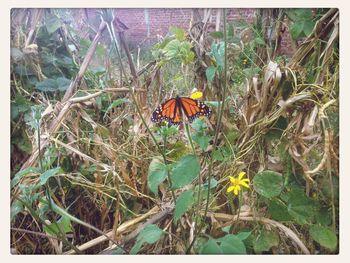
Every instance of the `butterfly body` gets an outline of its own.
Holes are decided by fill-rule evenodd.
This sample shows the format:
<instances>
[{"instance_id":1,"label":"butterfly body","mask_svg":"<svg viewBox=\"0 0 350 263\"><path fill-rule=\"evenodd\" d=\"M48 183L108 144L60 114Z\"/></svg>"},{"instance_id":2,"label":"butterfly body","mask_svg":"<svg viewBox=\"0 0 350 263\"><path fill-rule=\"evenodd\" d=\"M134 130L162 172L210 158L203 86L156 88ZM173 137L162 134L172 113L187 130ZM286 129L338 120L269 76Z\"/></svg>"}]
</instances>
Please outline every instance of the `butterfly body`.
<instances>
[{"instance_id":1,"label":"butterfly body","mask_svg":"<svg viewBox=\"0 0 350 263\"><path fill-rule=\"evenodd\" d=\"M173 98L166 101L156 108L152 115L151 120L154 122L159 122L165 120L172 124L179 125L183 120L183 116L184 114L191 123L195 118L201 116L205 116L209 117L211 115L211 111L209 107L202 102L198 100L192 99L188 97L181 97L177 96Z\"/></svg>"}]
</instances>

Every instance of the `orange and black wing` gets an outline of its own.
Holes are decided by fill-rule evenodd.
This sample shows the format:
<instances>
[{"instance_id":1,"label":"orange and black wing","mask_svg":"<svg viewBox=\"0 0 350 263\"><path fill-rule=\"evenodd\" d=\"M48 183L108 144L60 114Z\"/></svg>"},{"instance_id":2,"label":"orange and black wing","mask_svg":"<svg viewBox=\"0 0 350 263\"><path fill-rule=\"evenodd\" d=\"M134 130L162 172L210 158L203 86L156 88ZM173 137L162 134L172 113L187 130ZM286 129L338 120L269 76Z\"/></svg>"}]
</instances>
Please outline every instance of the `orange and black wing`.
<instances>
[{"instance_id":1,"label":"orange and black wing","mask_svg":"<svg viewBox=\"0 0 350 263\"><path fill-rule=\"evenodd\" d=\"M210 116L212 112L209 107L202 102L198 100L192 99L188 97L182 97L180 98L181 106L186 116L191 123L195 118L196 118L200 116L205 116L210 117Z\"/></svg>"},{"instance_id":2,"label":"orange and black wing","mask_svg":"<svg viewBox=\"0 0 350 263\"><path fill-rule=\"evenodd\" d=\"M182 120L182 118L180 108L176 98L173 98L166 101L156 108L156 109L153 113L151 119L152 121L157 123L163 120L165 120L172 124L179 124Z\"/></svg>"}]
</instances>

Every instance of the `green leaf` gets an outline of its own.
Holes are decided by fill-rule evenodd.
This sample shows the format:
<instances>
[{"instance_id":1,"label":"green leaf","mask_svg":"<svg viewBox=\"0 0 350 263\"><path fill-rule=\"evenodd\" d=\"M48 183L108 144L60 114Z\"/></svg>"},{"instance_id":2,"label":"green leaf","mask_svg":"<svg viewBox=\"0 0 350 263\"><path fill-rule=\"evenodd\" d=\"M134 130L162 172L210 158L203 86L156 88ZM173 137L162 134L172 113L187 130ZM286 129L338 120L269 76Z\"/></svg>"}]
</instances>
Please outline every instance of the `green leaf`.
<instances>
[{"instance_id":1,"label":"green leaf","mask_svg":"<svg viewBox=\"0 0 350 263\"><path fill-rule=\"evenodd\" d=\"M328 228L326 227L316 225L312 225L309 230L312 237L312 238L322 246L327 248L331 250L335 250L337 246L337 237L335 233Z\"/></svg>"},{"instance_id":2,"label":"green leaf","mask_svg":"<svg viewBox=\"0 0 350 263\"><path fill-rule=\"evenodd\" d=\"M223 252L219 245L217 243L213 238L209 238L208 241L201 246L199 254L222 254Z\"/></svg>"},{"instance_id":3,"label":"green leaf","mask_svg":"<svg viewBox=\"0 0 350 263\"><path fill-rule=\"evenodd\" d=\"M118 99L113 101L108 107L105 114L106 114L113 109L113 108L128 102L130 101L126 98L120 98Z\"/></svg>"},{"instance_id":4,"label":"green leaf","mask_svg":"<svg viewBox=\"0 0 350 263\"><path fill-rule=\"evenodd\" d=\"M28 167L18 172L11 181L11 188L12 188L19 183L18 182L22 179L21 178L28 174L33 173L40 173L40 169L36 167Z\"/></svg>"},{"instance_id":5,"label":"green leaf","mask_svg":"<svg viewBox=\"0 0 350 263\"><path fill-rule=\"evenodd\" d=\"M263 171L256 174L253 180L254 189L261 195L267 198L278 196L281 192L283 188L283 179L281 175L273 171L270 171L266 170L268 171Z\"/></svg>"},{"instance_id":6,"label":"green leaf","mask_svg":"<svg viewBox=\"0 0 350 263\"><path fill-rule=\"evenodd\" d=\"M202 135L194 134L192 137L195 142L200 146L201 150L205 151L207 148L209 144L209 142L211 139L211 137Z\"/></svg>"},{"instance_id":7,"label":"green leaf","mask_svg":"<svg viewBox=\"0 0 350 263\"><path fill-rule=\"evenodd\" d=\"M11 206L11 213L10 211L11 218L11 222L15 217L16 215L24 210L24 208L23 203L17 200L14 200Z\"/></svg>"},{"instance_id":8,"label":"green leaf","mask_svg":"<svg viewBox=\"0 0 350 263\"><path fill-rule=\"evenodd\" d=\"M20 49L16 48L11 48L10 52L11 56L11 60L12 58L13 62L17 62L16 63L20 61L24 58L24 55Z\"/></svg>"},{"instance_id":9,"label":"green leaf","mask_svg":"<svg viewBox=\"0 0 350 263\"><path fill-rule=\"evenodd\" d=\"M224 255L225 254L246 254L246 248L242 240L235 235L229 234L228 234L223 237L217 240L221 242L220 247Z\"/></svg>"},{"instance_id":10,"label":"green leaf","mask_svg":"<svg viewBox=\"0 0 350 263\"><path fill-rule=\"evenodd\" d=\"M189 190L191 191L186 191L182 193L181 194L177 199L174 214L174 220L175 222L191 208L194 202L193 193L194 195L193 191Z\"/></svg>"},{"instance_id":11,"label":"green leaf","mask_svg":"<svg viewBox=\"0 0 350 263\"><path fill-rule=\"evenodd\" d=\"M255 43L259 45L266 45L265 41L263 41L265 40L259 37L258 37L254 39Z\"/></svg>"},{"instance_id":12,"label":"green leaf","mask_svg":"<svg viewBox=\"0 0 350 263\"><path fill-rule=\"evenodd\" d=\"M211 189L215 188L218 184L218 182L215 178L211 178L210 183L210 189ZM208 181L202 184L203 187L203 190L205 190L205 192L208 188Z\"/></svg>"},{"instance_id":13,"label":"green leaf","mask_svg":"<svg viewBox=\"0 0 350 263\"><path fill-rule=\"evenodd\" d=\"M247 231L243 231L241 232L240 232L237 234L236 235L239 239L243 241L244 240L248 238L251 234L252 233L251 231L245 232Z\"/></svg>"},{"instance_id":14,"label":"green leaf","mask_svg":"<svg viewBox=\"0 0 350 263\"><path fill-rule=\"evenodd\" d=\"M223 232L228 233L230 232L231 225L229 225L222 228L222 230Z\"/></svg>"},{"instance_id":15,"label":"green leaf","mask_svg":"<svg viewBox=\"0 0 350 263\"><path fill-rule=\"evenodd\" d=\"M79 54L81 57L85 57L86 54L91 44L91 41L87 39L81 38L80 41L80 45Z\"/></svg>"},{"instance_id":16,"label":"green leaf","mask_svg":"<svg viewBox=\"0 0 350 263\"><path fill-rule=\"evenodd\" d=\"M218 70L221 71L224 67L224 42L222 41L219 43L213 43L211 49L210 55L212 55L215 59L216 62L218 66Z\"/></svg>"},{"instance_id":17,"label":"green leaf","mask_svg":"<svg viewBox=\"0 0 350 263\"><path fill-rule=\"evenodd\" d=\"M143 244L141 241L137 241L131 249L130 252L131 255L137 254L141 248Z\"/></svg>"},{"instance_id":18,"label":"green leaf","mask_svg":"<svg viewBox=\"0 0 350 263\"><path fill-rule=\"evenodd\" d=\"M46 79L36 84L36 89L46 92L54 92L58 90L60 91L64 91L67 90L71 83L71 81L70 80L63 77L60 77L56 79Z\"/></svg>"},{"instance_id":19,"label":"green leaf","mask_svg":"<svg viewBox=\"0 0 350 263\"><path fill-rule=\"evenodd\" d=\"M314 201L305 195L304 191L301 189L296 187L291 189L291 191L287 193L285 197L288 208L288 211L291 216L295 219L297 223L301 224L305 224L310 222L312 218L316 213L319 208L319 205Z\"/></svg>"},{"instance_id":20,"label":"green leaf","mask_svg":"<svg viewBox=\"0 0 350 263\"><path fill-rule=\"evenodd\" d=\"M185 33L184 29L177 27L172 27L174 26L170 27L170 32L174 34L176 39L180 41L184 41L185 39Z\"/></svg>"},{"instance_id":21,"label":"green leaf","mask_svg":"<svg viewBox=\"0 0 350 263\"><path fill-rule=\"evenodd\" d=\"M293 39L295 40L300 36L303 31L304 27L304 22L302 21L298 22L294 22L290 28L290 32Z\"/></svg>"},{"instance_id":22,"label":"green leaf","mask_svg":"<svg viewBox=\"0 0 350 263\"><path fill-rule=\"evenodd\" d=\"M163 163L158 160L160 159L153 159L150 164L148 172L148 186L151 191L156 194L158 193L158 188L159 184L163 182L166 179L167 175L167 166Z\"/></svg>"},{"instance_id":23,"label":"green leaf","mask_svg":"<svg viewBox=\"0 0 350 263\"><path fill-rule=\"evenodd\" d=\"M219 31L214 31L216 32L211 32L210 35L212 37L215 39L219 39L224 37L224 36L223 32Z\"/></svg>"},{"instance_id":24,"label":"green leaf","mask_svg":"<svg viewBox=\"0 0 350 263\"><path fill-rule=\"evenodd\" d=\"M221 149L218 149L214 151L213 156L214 160L223 161L224 159L224 155L222 153Z\"/></svg>"},{"instance_id":25,"label":"green leaf","mask_svg":"<svg viewBox=\"0 0 350 263\"><path fill-rule=\"evenodd\" d=\"M102 66L98 65L100 66L95 66L90 68L91 72L98 76L99 76L105 73L106 72L106 68Z\"/></svg>"},{"instance_id":26,"label":"green leaf","mask_svg":"<svg viewBox=\"0 0 350 263\"><path fill-rule=\"evenodd\" d=\"M47 30L49 34L51 34L57 30L57 29L61 27L61 22L58 18L58 17L54 15L50 17L46 20L45 25Z\"/></svg>"},{"instance_id":27,"label":"green leaf","mask_svg":"<svg viewBox=\"0 0 350 263\"><path fill-rule=\"evenodd\" d=\"M278 246L279 242L279 236L275 232L264 230L262 230L258 237L253 242L253 247L255 252L257 253L261 253L261 252L270 250L270 248L274 246Z\"/></svg>"},{"instance_id":28,"label":"green leaf","mask_svg":"<svg viewBox=\"0 0 350 263\"><path fill-rule=\"evenodd\" d=\"M327 226L331 224L332 222L332 218L331 211L330 211L326 208L322 208L316 213L315 218L316 222L323 226Z\"/></svg>"},{"instance_id":29,"label":"green leaf","mask_svg":"<svg viewBox=\"0 0 350 263\"><path fill-rule=\"evenodd\" d=\"M309 36L311 34L314 27L314 22L311 20L306 20L304 24L303 31L306 36Z\"/></svg>"},{"instance_id":30,"label":"green leaf","mask_svg":"<svg viewBox=\"0 0 350 263\"><path fill-rule=\"evenodd\" d=\"M206 76L207 80L211 82L214 79L216 71L216 67L212 66L211 66L207 68L206 71Z\"/></svg>"},{"instance_id":31,"label":"green leaf","mask_svg":"<svg viewBox=\"0 0 350 263\"><path fill-rule=\"evenodd\" d=\"M44 185L50 177L54 176L58 173L62 172L62 171L61 167L57 167L46 171L40 176L38 185Z\"/></svg>"},{"instance_id":32,"label":"green leaf","mask_svg":"<svg viewBox=\"0 0 350 263\"><path fill-rule=\"evenodd\" d=\"M21 76L29 76L34 75L33 71L29 68L26 67L22 65L17 65L15 68L15 73Z\"/></svg>"},{"instance_id":33,"label":"green leaf","mask_svg":"<svg viewBox=\"0 0 350 263\"><path fill-rule=\"evenodd\" d=\"M141 247L144 243L153 244L158 241L164 232L164 231L160 229L157 225L152 224L148 224L142 231L141 230L137 238L137 241L133 247L130 251L130 254L135 254L139 251Z\"/></svg>"},{"instance_id":34,"label":"green leaf","mask_svg":"<svg viewBox=\"0 0 350 263\"><path fill-rule=\"evenodd\" d=\"M289 213L288 210L287 206L281 201L277 199L278 200L274 199L273 200L269 200L268 205L268 209L273 219L283 222L284 221L288 221L292 220L292 218Z\"/></svg>"},{"instance_id":35,"label":"green leaf","mask_svg":"<svg viewBox=\"0 0 350 263\"><path fill-rule=\"evenodd\" d=\"M72 228L71 221L68 217L63 216L56 222L58 223L54 223L50 224L50 228L45 225L43 228L46 233L50 235L55 236L59 233L60 233L60 230L65 233L67 233L72 232Z\"/></svg>"},{"instance_id":36,"label":"green leaf","mask_svg":"<svg viewBox=\"0 0 350 263\"><path fill-rule=\"evenodd\" d=\"M56 79L57 86L58 90L63 91L67 90L69 87L71 83L72 82L68 79L64 77L60 77Z\"/></svg>"},{"instance_id":37,"label":"green leaf","mask_svg":"<svg viewBox=\"0 0 350 263\"><path fill-rule=\"evenodd\" d=\"M46 79L42 81L37 83L35 88L41 91L47 92L49 91L53 92L57 90L58 89L57 82L53 79Z\"/></svg>"},{"instance_id":38,"label":"green leaf","mask_svg":"<svg viewBox=\"0 0 350 263\"><path fill-rule=\"evenodd\" d=\"M187 155L183 157L176 163L175 163L174 167L172 170L172 177L171 175L173 189L177 189L182 187L192 182L200 172L200 165L198 159L195 155Z\"/></svg>"}]
</instances>

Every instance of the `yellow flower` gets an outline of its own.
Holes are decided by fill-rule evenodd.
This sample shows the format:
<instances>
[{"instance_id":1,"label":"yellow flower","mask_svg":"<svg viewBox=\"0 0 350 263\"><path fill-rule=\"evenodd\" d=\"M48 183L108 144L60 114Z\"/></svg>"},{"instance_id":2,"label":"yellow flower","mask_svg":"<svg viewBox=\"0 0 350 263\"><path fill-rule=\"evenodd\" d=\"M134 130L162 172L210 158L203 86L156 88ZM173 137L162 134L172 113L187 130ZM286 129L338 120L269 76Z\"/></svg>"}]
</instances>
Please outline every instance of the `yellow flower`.
<instances>
[{"instance_id":1,"label":"yellow flower","mask_svg":"<svg viewBox=\"0 0 350 263\"><path fill-rule=\"evenodd\" d=\"M229 176L231 185L228 187L227 192L228 193L232 191L233 191L234 195L238 195L239 191L241 190L241 186L243 186L247 188L250 188L249 183L250 185L250 180L247 178L243 179L246 173L242 171L242 172L239 173L238 178L232 177L234 176Z\"/></svg>"},{"instance_id":2,"label":"yellow flower","mask_svg":"<svg viewBox=\"0 0 350 263\"><path fill-rule=\"evenodd\" d=\"M204 94L200 91L196 91L191 94L190 98L194 99L198 99L202 97L203 95Z\"/></svg>"}]
</instances>

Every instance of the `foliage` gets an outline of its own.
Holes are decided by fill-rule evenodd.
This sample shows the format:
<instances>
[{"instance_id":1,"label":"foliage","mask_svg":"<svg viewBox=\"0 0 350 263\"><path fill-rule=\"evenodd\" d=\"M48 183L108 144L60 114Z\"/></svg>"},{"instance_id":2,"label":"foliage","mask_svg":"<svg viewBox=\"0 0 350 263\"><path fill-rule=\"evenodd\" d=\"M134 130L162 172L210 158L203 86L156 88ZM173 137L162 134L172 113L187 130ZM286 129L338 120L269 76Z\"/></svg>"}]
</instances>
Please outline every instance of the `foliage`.
<instances>
[{"instance_id":1,"label":"foliage","mask_svg":"<svg viewBox=\"0 0 350 263\"><path fill-rule=\"evenodd\" d=\"M168 34L154 42L148 39L136 46L123 30L123 21L111 19L119 13L108 9L90 13L79 9L13 9L11 16L11 208L11 248L21 254L77 253L79 245L82 253L143 254L294 254L298 253L337 254L339 240L339 155L339 65L338 14L335 9L257 9L253 21L227 20L218 31L211 32L210 23L194 22L190 29L170 26ZM201 98L213 111L211 118L203 117L175 126L166 123L154 124L148 118L158 103L176 95L191 96L194 87L203 94ZM285 25L289 27L295 49L293 57L286 57L280 46L279 37ZM236 189L237 195L227 194L227 188L245 185L249 190ZM97 34L102 20L108 23L102 34ZM87 249L80 245L90 244L95 239L96 245ZM327 27L314 27L319 21L326 22ZM246 174L236 182L236 177L242 171ZM95 48L92 40L100 35ZM44 235L52 236L49 243ZM34 27L34 38L29 34ZM62 99L72 95L67 102Z\"/></svg>"}]
</instances>

